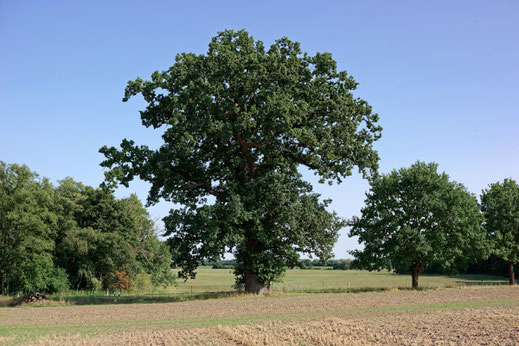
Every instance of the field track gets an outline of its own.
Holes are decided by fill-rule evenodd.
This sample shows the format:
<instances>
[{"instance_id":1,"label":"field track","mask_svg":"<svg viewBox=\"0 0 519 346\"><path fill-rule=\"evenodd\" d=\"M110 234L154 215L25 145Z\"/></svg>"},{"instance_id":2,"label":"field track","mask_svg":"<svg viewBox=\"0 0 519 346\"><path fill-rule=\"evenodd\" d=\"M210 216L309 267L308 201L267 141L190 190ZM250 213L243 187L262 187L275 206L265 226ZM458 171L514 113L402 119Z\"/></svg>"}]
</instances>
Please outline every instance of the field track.
<instances>
[{"instance_id":1,"label":"field track","mask_svg":"<svg viewBox=\"0 0 519 346\"><path fill-rule=\"evenodd\" d=\"M235 298L171 303L81 306L0 308L0 344L94 344L98 345L117 344L140 344L177 345L194 344L239 345L322 344L333 345L356 344L434 344L440 343L513 345L519 343L519 287L505 287L450 289L428 291L399 291L380 293L283 295L265 297L244 296Z\"/></svg>"}]
</instances>

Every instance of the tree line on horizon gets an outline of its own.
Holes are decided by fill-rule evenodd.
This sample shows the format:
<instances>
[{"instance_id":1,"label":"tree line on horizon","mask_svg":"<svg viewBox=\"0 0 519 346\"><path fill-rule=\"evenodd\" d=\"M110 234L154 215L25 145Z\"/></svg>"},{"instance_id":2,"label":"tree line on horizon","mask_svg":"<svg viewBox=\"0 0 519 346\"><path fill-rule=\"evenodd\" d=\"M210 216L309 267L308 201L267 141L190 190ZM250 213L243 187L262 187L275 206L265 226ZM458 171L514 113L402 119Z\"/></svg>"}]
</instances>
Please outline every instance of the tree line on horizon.
<instances>
[{"instance_id":1,"label":"tree line on horizon","mask_svg":"<svg viewBox=\"0 0 519 346\"><path fill-rule=\"evenodd\" d=\"M69 178L61 180L55 187L47 178L41 178L25 165L10 164L0 161L0 293L6 295L18 292L44 291L49 293L67 290L130 289L137 285L152 286L169 285L174 279L170 269L171 254L168 246L157 238L153 222L135 194L126 198L116 199L110 190L86 186Z\"/></svg>"},{"instance_id":2,"label":"tree line on horizon","mask_svg":"<svg viewBox=\"0 0 519 346\"><path fill-rule=\"evenodd\" d=\"M300 259L299 264L296 268L303 269L319 269L323 267L330 267L334 270L346 270L351 268L352 259L330 259L324 262L319 259ZM231 269L237 264L236 260L231 259L225 260L205 262L201 262L200 265L210 266L214 269Z\"/></svg>"}]
</instances>

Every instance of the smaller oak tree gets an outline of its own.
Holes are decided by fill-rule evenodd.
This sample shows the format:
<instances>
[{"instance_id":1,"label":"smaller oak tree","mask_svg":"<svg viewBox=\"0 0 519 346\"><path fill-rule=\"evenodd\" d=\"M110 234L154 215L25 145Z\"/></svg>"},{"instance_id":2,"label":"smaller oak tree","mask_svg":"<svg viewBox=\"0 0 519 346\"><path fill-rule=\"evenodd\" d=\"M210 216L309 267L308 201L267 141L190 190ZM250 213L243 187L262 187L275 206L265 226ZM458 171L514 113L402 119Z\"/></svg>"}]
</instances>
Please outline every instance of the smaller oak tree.
<instances>
[{"instance_id":1,"label":"smaller oak tree","mask_svg":"<svg viewBox=\"0 0 519 346\"><path fill-rule=\"evenodd\" d=\"M505 179L502 183L498 183L490 184L489 189L484 189L481 198L482 209L485 216L485 227L492 241L493 248L493 252L508 263L509 281L510 286L515 284L514 271L513 265L519 261L519 186L516 181L509 179Z\"/></svg>"},{"instance_id":2,"label":"smaller oak tree","mask_svg":"<svg viewBox=\"0 0 519 346\"><path fill-rule=\"evenodd\" d=\"M412 288L418 288L418 277L433 261L448 269L455 264L464 263L489 254L489 246L482 228L483 217L475 197L467 191L463 185L449 180L449 176L444 172L438 174L436 162L427 164L418 161L409 168L403 168L381 176L372 182L370 191L366 195L366 206L361 210L362 216L352 218L348 223L352 227L349 236L359 236L359 243L366 245L363 250L350 252L355 256L354 265L370 270L393 269L397 268L407 270L412 276Z\"/></svg>"}]
</instances>

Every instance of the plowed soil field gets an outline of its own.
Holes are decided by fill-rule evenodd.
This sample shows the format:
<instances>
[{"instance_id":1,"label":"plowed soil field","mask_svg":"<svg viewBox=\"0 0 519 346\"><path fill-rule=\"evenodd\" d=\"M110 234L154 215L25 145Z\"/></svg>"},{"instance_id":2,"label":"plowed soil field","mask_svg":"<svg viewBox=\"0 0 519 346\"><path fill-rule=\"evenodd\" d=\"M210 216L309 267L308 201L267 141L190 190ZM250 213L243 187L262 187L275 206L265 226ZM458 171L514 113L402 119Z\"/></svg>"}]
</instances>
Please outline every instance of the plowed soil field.
<instances>
[{"instance_id":1,"label":"plowed soil field","mask_svg":"<svg viewBox=\"0 0 519 346\"><path fill-rule=\"evenodd\" d=\"M448 289L429 291L400 291L379 293L280 295L264 297L246 296L224 299L170 303L86 306L32 307L0 308L0 344L45 344L116 345L127 344L144 345L208 345L276 345L417 344L484 344L519 345L519 287L508 287Z\"/></svg>"}]
</instances>

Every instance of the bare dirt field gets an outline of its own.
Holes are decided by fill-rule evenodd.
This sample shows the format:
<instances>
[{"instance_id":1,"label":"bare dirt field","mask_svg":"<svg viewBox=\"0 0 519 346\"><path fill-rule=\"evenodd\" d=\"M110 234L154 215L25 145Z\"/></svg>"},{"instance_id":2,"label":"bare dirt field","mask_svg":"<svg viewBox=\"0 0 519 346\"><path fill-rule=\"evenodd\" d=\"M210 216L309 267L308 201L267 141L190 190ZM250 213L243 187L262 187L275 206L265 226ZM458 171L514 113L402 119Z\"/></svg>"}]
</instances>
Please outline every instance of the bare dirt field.
<instances>
[{"instance_id":1,"label":"bare dirt field","mask_svg":"<svg viewBox=\"0 0 519 346\"><path fill-rule=\"evenodd\" d=\"M519 344L519 287L508 287L448 289L429 291L401 291L378 293L281 295L265 297L246 296L224 299L169 303L84 306L0 308L0 344L94 344L98 345L117 344L146 344L169 345L173 344L260 345L268 344L305 345L323 344L330 345L359 344L491 344L509 345Z\"/></svg>"}]
</instances>

